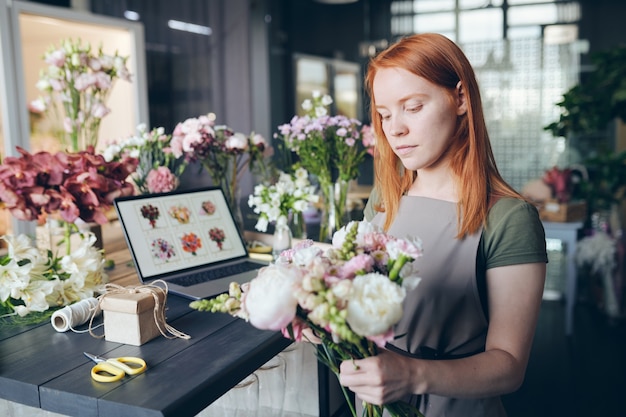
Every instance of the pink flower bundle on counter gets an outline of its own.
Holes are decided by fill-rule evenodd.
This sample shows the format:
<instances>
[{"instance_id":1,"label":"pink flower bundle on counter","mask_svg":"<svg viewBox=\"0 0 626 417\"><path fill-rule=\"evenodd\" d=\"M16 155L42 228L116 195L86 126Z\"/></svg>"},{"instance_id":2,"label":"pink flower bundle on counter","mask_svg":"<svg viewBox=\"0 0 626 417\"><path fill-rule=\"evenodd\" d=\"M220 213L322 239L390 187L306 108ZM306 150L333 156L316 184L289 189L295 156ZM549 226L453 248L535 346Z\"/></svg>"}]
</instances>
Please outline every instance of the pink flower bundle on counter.
<instances>
[{"instance_id":1,"label":"pink flower bundle on counter","mask_svg":"<svg viewBox=\"0 0 626 417\"><path fill-rule=\"evenodd\" d=\"M227 313L247 320L256 328L282 332L287 337L296 341L306 340L307 331L311 331L321 342L316 344L318 359L338 374L340 361L375 356L379 348L394 338L393 327L402 317L402 304L408 291L415 290L420 280L412 262L422 255L421 243L418 238L400 239L388 235L371 223L353 221L335 233L331 247L325 251L311 240L305 240L282 253L275 263L261 269L256 278L243 285L232 283L228 292L211 299L194 301L189 306L202 311ZM419 412L405 403L399 402L380 406L364 404L368 416L381 416L384 409L393 416L401 416Z\"/></svg>"}]
</instances>

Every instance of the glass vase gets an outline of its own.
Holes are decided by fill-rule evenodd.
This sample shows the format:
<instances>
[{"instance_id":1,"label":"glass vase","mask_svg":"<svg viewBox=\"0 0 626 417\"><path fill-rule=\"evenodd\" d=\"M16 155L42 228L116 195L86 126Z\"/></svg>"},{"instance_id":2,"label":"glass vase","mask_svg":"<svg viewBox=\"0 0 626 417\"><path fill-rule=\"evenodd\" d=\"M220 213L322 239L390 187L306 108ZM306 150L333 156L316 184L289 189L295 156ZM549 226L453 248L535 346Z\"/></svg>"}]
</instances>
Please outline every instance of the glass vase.
<instances>
[{"instance_id":1,"label":"glass vase","mask_svg":"<svg viewBox=\"0 0 626 417\"><path fill-rule=\"evenodd\" d=\"M307 239L307 235L306 224L304 218L304 214L301 212L290 212L290 221L289 226L292 232L292 237L298 239Z\"/></svg>"},{"instance_id":2,"label":"glass vase","mask_svg":"<svg viewBox=\"0 0 626 417\"><path fill-rule=\"evenodd\" d=\"M49 250L54 254L60 256L68 255L72 253L72 247L76 248L80 243L80 239L78 227L74 224L55 218L49 216L46 220L45 224L37 229L37 247L41 250Z\"/></svg>"},{"instance_id":3,"label":"glass vase","mask_svg":"<svg viewBox=\"0 0 626 417\"><path fill-rule=\"evenodd\" d=\"M289 227L288 222L286 216L280 216L276 222L272 242L272 251L273 259L276 260L280 255L282 251L286 250L291 248L292 242L292 233Z\"/></svg>"},{"instance_id":4,"label":"glass vase","mask_svg":"<svg viewBox=\"0 0 626 417\"><path fill-rule=\"evenodd\" d=\"M338 180L336 182L322 186L322 193L323 207L320 222L320 242L332 242L333 234L350 220L347 208L347 201L349 182L344 180Z\"/></svg>"},{"instance_id":5,"label":"glass vase","mask_svg":"<svg viewBox=\"0 0 626 417\"><path fill-rule=\"evenodd\" d=\"M224 178L221 182L221 187L224 192L229 209L233 216L235 222L237 226L239 232L243 237L244 228L244 224L243 217L241 209L240 200L240 190L236 182L231 182L228 178Z\"/></svg>"}]
</instances>

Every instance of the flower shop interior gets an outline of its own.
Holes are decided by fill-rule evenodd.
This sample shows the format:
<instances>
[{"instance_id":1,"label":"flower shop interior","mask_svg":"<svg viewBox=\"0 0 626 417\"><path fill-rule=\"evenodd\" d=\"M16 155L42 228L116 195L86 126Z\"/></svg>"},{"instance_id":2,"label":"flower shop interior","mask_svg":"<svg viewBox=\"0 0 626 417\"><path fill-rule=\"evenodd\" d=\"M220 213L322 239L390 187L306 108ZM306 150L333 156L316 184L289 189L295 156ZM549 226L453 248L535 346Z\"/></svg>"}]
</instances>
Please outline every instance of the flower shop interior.
<instances>
[{"instance_id":1,"label":"flower shop interior","mask_svg":"<svg viewBox=\"0 0 626 417\"><path fill-rule=\"evenodd\" d=\"M482 91L483 106L496 161L505 180L537 205L546 231L549 265L540 316L525 380L520 390L503 398L509 416L618 416L626 384L626 91L626 32L623 26L626 3L612 0L139 0L0 0L0 205L0 235L26 235L49 249L46 267L57 275L35 293L15 288L12 268L35 262L15 259L27 243L15 238L1 240L0 285L0 416L114 415L232 415L237 407L259 416L351 416L335 376L318 363L310 346L295 347L284 337L211 314L211 330L190 322L194 316L184 299L173 294L150 296L147 316L137 310L139 339L129 341L126 327L119 337L96 338L88 316L60 332L51 316L76 303L97 297L96 287L107 281L127 300L124 290L140 284L131 254L113 199L191 191L212 185L223 190L224 202L202 202L202 215L209 216L224 208L233 214L234 228L209 230L211 250L221 251L238 232L251 255L266 261L305 237L328 245L333 232L353 220L360 220L373 183L373 139L363 78L369 60L401 36L424 32L440 32L459 44L472 63ZM33 344L100 349L102 354L143 357L149 365L145 374L110 384L68 389L65 385L86 385L80 367L91 368L83 354L58 359L68 365L62 370L40 370L47 351L28 347ZM337 123L326 128L338 138L348 132L357 145L344 141L327 151L329 164L312 157L311 149L297 148L292 140L301 121L328 114ZM45 195L40 186L17 190L20 178L37 179L44 170L48 186L61 176L44 203L19 204L17 194ZM80 269L88 267L95 256L103 266L69 291L52 289L52 280L68 288ZM168 210L170 223L185 226L200 216L181 206ZM154 206L143 206L140 221L165 222ZM183 238L187 255L203 248L192 231ZM60 63L59 58L91 53L90 61ZM173 254L162 240L158 259L166 263ZM79 68L73 89L58 81ZM119 315L126 322L127 313L105 311L104 327ZM4 365L20 361L32 363L28 371ZM157 318L156 310L167 299L167 317ZM70 257L70 247L83 254L82 262ZM94 237L85 246L84 230Z\"/></svg>"}]
</instances>

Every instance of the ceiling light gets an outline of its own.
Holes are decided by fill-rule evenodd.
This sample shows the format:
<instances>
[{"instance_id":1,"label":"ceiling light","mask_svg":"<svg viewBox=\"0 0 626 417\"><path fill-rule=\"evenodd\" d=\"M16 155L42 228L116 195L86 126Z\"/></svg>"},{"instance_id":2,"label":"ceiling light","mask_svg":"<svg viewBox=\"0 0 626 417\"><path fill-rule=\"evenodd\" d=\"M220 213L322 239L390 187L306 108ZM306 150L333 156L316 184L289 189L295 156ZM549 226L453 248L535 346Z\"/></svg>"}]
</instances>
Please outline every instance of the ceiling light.
<instances>
[{"instance_id":1,"label":"ceiling light","mask_svg":"<svg viewBox=\"0 0 626 417\"><path fill-rule=\"evenodd\" d=\"M130 10L126 10L123 14L126 19L133 21L137 21L141 18L140 17L139 13Z\"/></svg>"},{"instance_id":2,"label":"ceiling light","mask_svg":"<svg viewBox=\"0 0 626 417\"><path fill-rule=\"evenodd\" d=\"M208 36L212 34L212 30L210 27L174 20L168 20L168 26L172 29L184 31Z\"/></svg>"}]
</instances>

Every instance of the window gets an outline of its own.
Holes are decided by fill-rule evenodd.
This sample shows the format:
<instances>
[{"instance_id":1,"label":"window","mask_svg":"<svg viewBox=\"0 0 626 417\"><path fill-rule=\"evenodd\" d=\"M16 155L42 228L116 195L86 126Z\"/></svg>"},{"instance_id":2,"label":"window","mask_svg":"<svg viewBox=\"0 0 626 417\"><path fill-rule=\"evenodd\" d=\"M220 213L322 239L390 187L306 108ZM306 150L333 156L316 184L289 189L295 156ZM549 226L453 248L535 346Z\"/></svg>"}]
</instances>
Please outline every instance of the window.
<instances>
[{"instance_id":1,"label":"window","mask_svg":"<svg viewBox=\"0 0 626 417\"><path fill-rule=\"evenodd\" d=\"M556 105L565 91L577 81L579 62L579 44L577 38L577 25L580 18L580 5L574 1L498 0L400 0L391 2L392 35L400 36L412 33L435 32L441 33L459 44L473 65L480 84L485 114L495 157L504 178L519 191L530 180L540 177L545 170L555 165L571 164L578 157L566 149L563 139L554 138L542 128L559 117Z\"/></svg>"}]
</instances>

